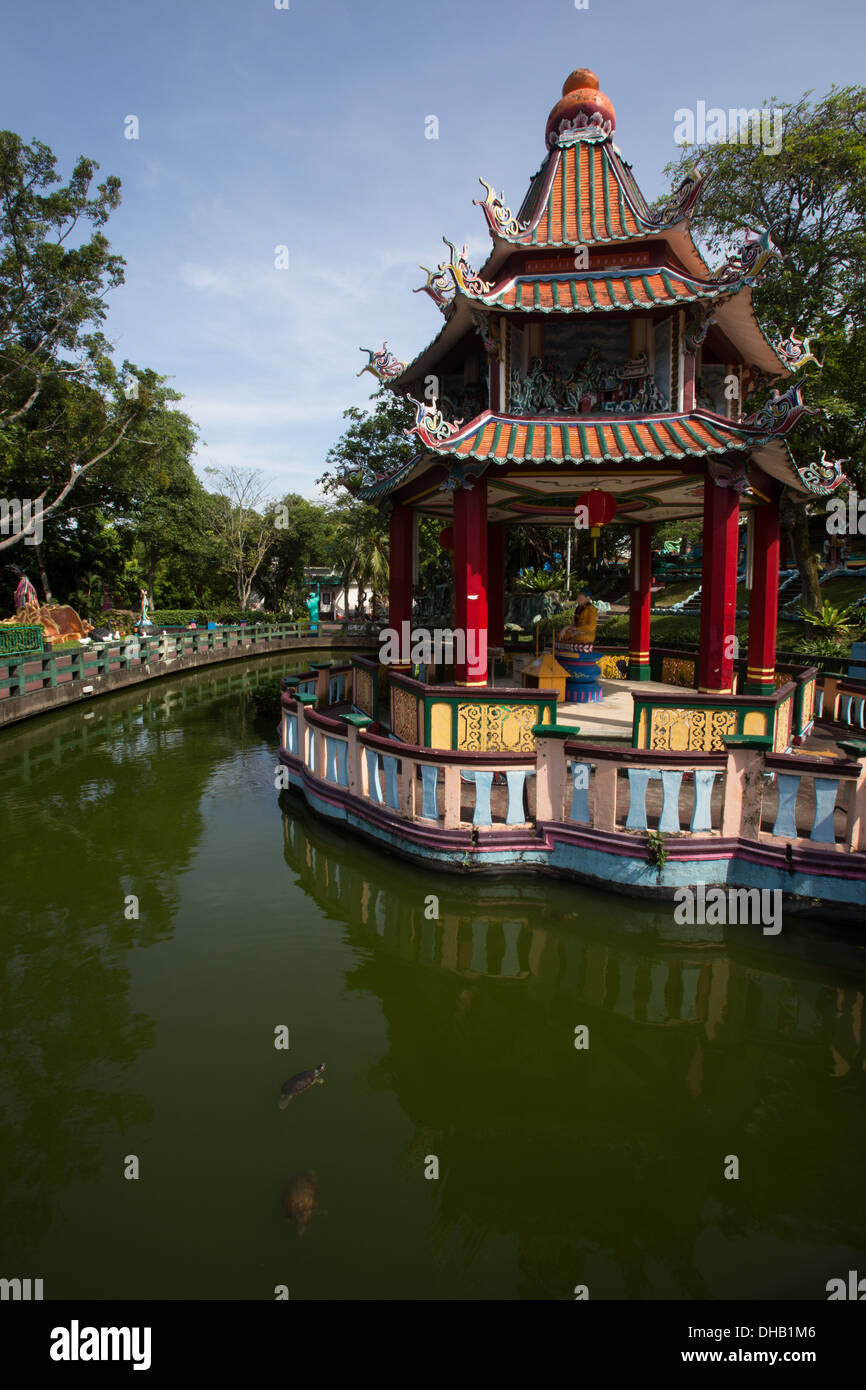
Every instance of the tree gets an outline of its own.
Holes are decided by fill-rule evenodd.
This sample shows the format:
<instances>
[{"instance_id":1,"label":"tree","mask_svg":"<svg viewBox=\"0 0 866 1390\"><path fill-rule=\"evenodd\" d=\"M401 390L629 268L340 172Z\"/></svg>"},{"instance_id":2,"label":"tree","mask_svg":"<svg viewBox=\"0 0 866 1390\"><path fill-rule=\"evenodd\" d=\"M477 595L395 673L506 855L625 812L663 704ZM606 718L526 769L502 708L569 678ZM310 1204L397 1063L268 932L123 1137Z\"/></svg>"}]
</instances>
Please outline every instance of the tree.
<instances>
[{"instance_id":1,"label":"tree","mask_svg":"<svg viewBox=\"0 0 866 1390\"><path fill-rule=\"evenodd\" d=\"M752 144L720 144L700 149L700 163L708 178L691 226L713 254L727 248L747 224L769 227L784 260L755 287L754 302L759 320L771 336L786 336L793 327L816 338L824 370L810 378L807 400L815 412L802 418L794 433L793 450L800 463L815 462L824 448L829 458L847 459L846 471L860 488L866 481L862 461L866 428L866 87L833 88L813 106L807 93L795 103L766 102L782 112L782 144L777 155ZM789 495L783 499L782 518L796 553L806 609L818 612L821 602L804 506ZM692 146L665 170L678 181L699 152Z\"/></svg>"},{"instance_id":2,"label":"tree","mask_svg":"<svg viewBox=\"0 0 866 1390\"><path fill-rule=\"evenodd\" d=\"M219 489L216 493L215 526L219 540L226 549L228 562L234 575L237 596L241 611L248 607L254 581L266 557L276 542L277 504L268 499L262 471L228 466L223 468L209 467L204 471L218 479Z\"/></svg>"},{"instance_id":3,"label":"tree","mask_svg":"<svg viewBox=\"0 0 866 1390\"><path fill-rule=\"evenodd\" d=\"M371 398L376 404L371 412L352 407L343 412L343 419L350 422L338 441L329 451L326 458L329 468L319 480L324 490L338 497L335 509L335 539L345 591L354 580L363 588L371 587L374 597L385 590L387 583L387 523L378 508L355 496L356 480L362 478L367 482L390 475L411 458L414 451L404 431L414 423L415 411L410 402L381 387Z\"/></svg>"},{"instance_id":4,"label":"tree","mask_svg":"<svg viewBox=\"0 0 866 1390\"><path fill-rule=\"evenodd\" d=\"M304 591L304 571L308 566L331 564L335 556L335 528L331 511L324 504L311 501L296 494L286 494L279 503L280 515L274 546L259 573L258 584L270 609L275 612L286 606L294 609L301 604Z\"/></svg>"},{"instance_id":5,"label":"tree","mask_svg":"<svg viewBox=\"0 0 866 1390\"><path fill-rule=\"evenodd\" d=\"M44 518L60 512L73 488L117 448L141 413L142 403L109 359L107 342L101 331L107 291L123 282L123 259L112 252L101 229L120 200L120 181L113 177L91 189L98 164L81 157L67 183L60 186L54 153L40 140L26 146L16 133L0 131L0 487L38 505ZM9 549L37 531L32 524L0 540L0 550ZM82 224L90 224L91 236L75 245L66 244Z\"/></svg>"}]
</instances>

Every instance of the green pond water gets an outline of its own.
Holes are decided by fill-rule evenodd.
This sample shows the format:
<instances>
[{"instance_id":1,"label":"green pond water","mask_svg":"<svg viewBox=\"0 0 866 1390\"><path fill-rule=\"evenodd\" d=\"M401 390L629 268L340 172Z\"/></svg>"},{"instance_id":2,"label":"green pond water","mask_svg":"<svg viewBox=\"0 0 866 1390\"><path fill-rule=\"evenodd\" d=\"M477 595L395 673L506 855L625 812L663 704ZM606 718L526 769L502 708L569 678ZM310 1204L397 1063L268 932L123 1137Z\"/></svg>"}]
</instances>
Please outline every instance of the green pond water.
<instances>
[{"instance_id":1,"label":"green pond water","mask_svg":"<svg viewBox=\"0 0 866 1390\"><path fill-rule=\"evenodd\" d=\"M275 720L253 717L245 690L259 674L293 668L281 657L155 683L10 730L0 737L0 854L2 858L2 1203L0 1276L43 1278L45 1298L273 1298L279 1284L295 1299L571 1299L578 1284L593 1298L825 1298L828 1279L866 1268L862 933L787 922L780 937L764 938L759 929L677 928L671 908L541 879L459 879L409 865L310 817L296 800L275 791ZM301 1236L281 1208L286 1178L314 1171L321 1209ZM278 1108L282 1081L324 1061L326 1081ZM278 1026L290 1029L291 1051L274 1049ZM427 895L438 895L438 921L424 916ZM739 1179L725 1179L727 1155L739 1158ZM139 898L139 920L125 919L128 895ZM130 1155L140 1163L137 1181L123 1176ZM574 1048L577 1027L588 1028L588 1049Z\"/></svg>"}]
</instances>

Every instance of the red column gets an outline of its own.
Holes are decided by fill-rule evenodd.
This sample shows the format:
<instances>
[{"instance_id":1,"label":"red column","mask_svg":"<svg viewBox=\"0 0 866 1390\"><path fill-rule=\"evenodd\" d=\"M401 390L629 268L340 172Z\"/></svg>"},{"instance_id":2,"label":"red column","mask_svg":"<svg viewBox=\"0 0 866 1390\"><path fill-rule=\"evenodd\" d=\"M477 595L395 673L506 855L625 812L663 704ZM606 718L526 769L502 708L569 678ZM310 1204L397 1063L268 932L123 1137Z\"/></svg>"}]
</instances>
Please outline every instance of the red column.
<instances>
[{"instance_id":1,"label":"red column","mask_svg":"<svg viewBox=\"0 0 866 1390\"><path fill-rule=\"evenodd\" d=\"M652 524L644 523L632 528L631 568L630 575L630 614L628 679L643 681L650 679L650 624L652 561L651 544Z\"/></svg>"},{"instance_id":2,"label":"red column","mask_svg":"<svg viewBox=\"0 0 866 1390\"><path fill-rule=\"evenodd\" d=\"M487 605L488 565L487 480L483 477L474 481L471 489L459 488L454 493L455 588L456 625L458 634L464 634L465 660L456 663L455 676L457 684L485 685L487 678L487 655L488 609Z\"/></svg>"},{"instance_id":3,"label":"red column","mask_svg":"<svg viewBox=\"0 0 866 1390\"><path fill-rule=\"evenodd\" d=\"M772 501L758 507L754 513L753 555L748 647L748 666L745 692L752 694L772 694L775 688L774 677L776 649L780 555L780 525L778 505Z\"/></svg>"},{"instance_id":4,"label":"red column","mask_svg":"<svg viewBox=\"0 0 866 1390\"><path fill-rule=\"evenodd\" d=\"M411 648L411 642L408 635L411 630L412 606L413 530L413 514L410 507L395 505L390 516L389 575L389 626L397 632L402 647ZM402 635L404 623L408 624L405 641Z\"/></svg>"},{"instance_id":5,"label":"red column","mask_svg":"<svg viewBox=\"0 0 866 1390\"><path fill-rule=\"evenodd\" d=\"M491 647L504 647L505 581L505 523L488 523L488 640Z\"/></svg>"},{"instance_id":6,"label":"red column","mask_svg":"<svg viewBox=\"0 0 866 1390\"><path fill-rule=\"evenodd\" d=\"M707 471L704 482L703 546L701 621L698 666L698 691L702 693L731 693L733 686L733 639L735 632L739 499L734 488L717 485Z\"/></svg>"}]
</instances>

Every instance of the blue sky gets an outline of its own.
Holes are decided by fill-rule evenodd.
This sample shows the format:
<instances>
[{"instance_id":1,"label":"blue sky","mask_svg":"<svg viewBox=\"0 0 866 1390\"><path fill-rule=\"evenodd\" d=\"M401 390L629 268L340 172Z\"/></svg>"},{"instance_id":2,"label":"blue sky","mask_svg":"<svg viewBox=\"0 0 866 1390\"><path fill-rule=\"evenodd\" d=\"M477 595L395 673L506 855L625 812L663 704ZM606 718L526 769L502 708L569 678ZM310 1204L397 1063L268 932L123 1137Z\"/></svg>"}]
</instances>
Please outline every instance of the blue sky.
<instances>
[{"instance_id":1,"label":"blue sky","mask_svg":"<svg viewBox=\"0 0 866 1390\"><path fill-rule=\"evenodd\" d=\"M659 1L591 0L584 11L567 0L292 0L283 11L270 0L52 0L7 7L0 23L5 59L0 124L53 147L63 176L83 153L123 181L123 205L109 222L108 237L127 262L127 284L111 296L108 329L117 354L169 376L203 435L196 466L232 464L263 469L273 496L292 490L314 497L328 447L341 433L343 408L367 404L374 378L355 375L365 361L357 346L388 346L408 361L434 336L442 318L428 296L411 294L445 252L440 237L469 242L472 264L483 262L489 242L481 210L472 205L484 176L515 210L543 157L545 120L569 71L580 65L594 69L617 111L617 142L650 199L663 189L662 167L674 154L674 111L701 101L727 109L863 81L865 24L861 0ZM289 247L289 269L275 269L275 246ZM140 139L123 137L128 115L138 116ZM425 139L425 118L438 117L439 139Z\"/></svg>"}]
</instances>

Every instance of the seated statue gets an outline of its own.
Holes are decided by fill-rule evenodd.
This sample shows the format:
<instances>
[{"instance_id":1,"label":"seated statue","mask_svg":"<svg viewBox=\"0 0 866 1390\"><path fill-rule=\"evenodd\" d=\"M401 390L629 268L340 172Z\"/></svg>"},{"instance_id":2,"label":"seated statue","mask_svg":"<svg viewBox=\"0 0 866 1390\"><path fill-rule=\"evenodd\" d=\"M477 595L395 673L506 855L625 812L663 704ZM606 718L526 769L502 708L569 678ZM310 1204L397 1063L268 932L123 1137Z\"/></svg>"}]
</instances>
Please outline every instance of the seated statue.
<instances>
[{"instance_id":1,"label":"seated statue","mask_svg":"<svg viewBox=\"0 0 866 1390\"><path fill-rule=\"evenodd\" d=\"M595 640L598 612L592 601L588 589L583 589L578 596L573 622L561 630L559 636L559 644L575 647L585 650L591 650Z\"/></svg>"}]
</instances>

